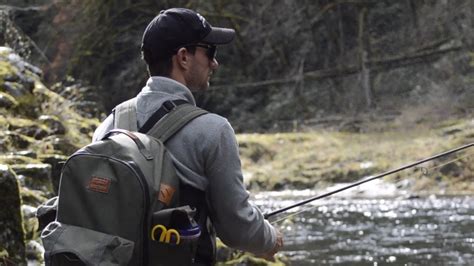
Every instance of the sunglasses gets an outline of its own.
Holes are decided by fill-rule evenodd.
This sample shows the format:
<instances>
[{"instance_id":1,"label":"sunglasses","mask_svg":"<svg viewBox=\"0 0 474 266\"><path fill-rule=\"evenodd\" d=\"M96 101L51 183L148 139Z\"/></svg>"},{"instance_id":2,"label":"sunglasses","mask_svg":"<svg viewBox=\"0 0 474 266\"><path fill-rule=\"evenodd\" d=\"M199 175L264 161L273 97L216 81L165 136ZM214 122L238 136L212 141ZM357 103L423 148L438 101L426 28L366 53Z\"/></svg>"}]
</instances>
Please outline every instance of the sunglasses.
<instances>
[{"instance_id":1,"label":"sunglasses","mask_svg":"<svg viewBox=\"0 0 474 266\"><path fill-rule=\"evenodd\" d=\"M207 49L206 53L207 57L211 60L213 60L216 58L217 52L217 47L216 45L198 44L192 44L188 45L181 46L183 47L199 47Z\"/></svg>"}]
</instances>

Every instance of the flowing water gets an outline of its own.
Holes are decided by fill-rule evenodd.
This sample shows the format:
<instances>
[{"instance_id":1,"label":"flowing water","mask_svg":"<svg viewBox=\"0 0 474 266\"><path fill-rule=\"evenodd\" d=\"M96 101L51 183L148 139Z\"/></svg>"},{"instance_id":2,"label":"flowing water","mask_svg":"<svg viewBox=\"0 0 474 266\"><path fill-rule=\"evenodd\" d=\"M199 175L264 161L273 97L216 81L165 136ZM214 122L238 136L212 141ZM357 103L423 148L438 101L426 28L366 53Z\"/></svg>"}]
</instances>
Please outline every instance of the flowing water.
<instances>
[{"instance_id":1,"label":"flowing water","mask_svg":"<svg viewBox=\"0 0 474 266\"><path fill-rule=\"evenodd\" d=\"M409 197L405 195L386 193L388 188L380 189L380 186L368 194L358 192L329 197L312 203L303 208L308 210L276 223L284 235L285 247L282 253L289 258L291 265L448 265L474 265L474 196L459 196L443 197L439 196L419 197ZM280 208L315 195L310 191L297 192L288 191L281 193L260 193L255 196L254 202L267 211ZM299 208L269 219L272 221L303 209Z\"/></svg>"}]
</instances>

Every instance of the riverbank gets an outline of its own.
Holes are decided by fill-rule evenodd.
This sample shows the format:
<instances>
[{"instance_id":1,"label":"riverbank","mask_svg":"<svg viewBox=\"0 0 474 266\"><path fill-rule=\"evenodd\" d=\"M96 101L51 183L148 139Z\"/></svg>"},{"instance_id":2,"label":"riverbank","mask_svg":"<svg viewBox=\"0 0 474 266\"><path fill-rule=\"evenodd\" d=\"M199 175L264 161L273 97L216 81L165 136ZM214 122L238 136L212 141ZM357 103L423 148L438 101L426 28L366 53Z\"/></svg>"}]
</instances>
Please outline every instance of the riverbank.
<instances>
[{"instance_id":1,"label":"riverbank","mask_svg":"<svg viewBox=\"0 0 474 266\"><path fill-rule=\"evenodd\" d=\"M400 117L389 122L379 123L367 123L363 125L364 132L352 132L329 129L318 129L307 132L267 134L239 134L238 139L241 151L245 182L250 190L255 191L272 190L324 188L339 183L353 182L367 176L379 174L474 141L474 119L446 119L441 121L419 122L413 121L408 123L406 118ZM464 151L429 162L384 178L385 181L396 184L397 188L405 190L414 195L425 195L429 194L450 195L474 194L473 173L474 148L469 148Z\"/></svg>"}]
</instances>

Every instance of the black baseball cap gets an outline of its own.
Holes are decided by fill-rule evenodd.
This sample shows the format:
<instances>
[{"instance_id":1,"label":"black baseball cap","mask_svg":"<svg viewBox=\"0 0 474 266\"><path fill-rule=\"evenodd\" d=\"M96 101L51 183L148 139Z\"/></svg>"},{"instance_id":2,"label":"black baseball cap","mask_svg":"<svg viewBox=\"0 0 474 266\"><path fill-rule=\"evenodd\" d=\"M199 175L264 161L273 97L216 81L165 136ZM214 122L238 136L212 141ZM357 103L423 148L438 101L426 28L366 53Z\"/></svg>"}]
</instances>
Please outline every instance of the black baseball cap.
<instances>
[{"instance_id":1,"label":"black baseball cap","mask_svg":"<svg viewBox=\"0 0 474 266\"><path fill-rule=\"evenodd\" d=\"M144 32L142 39L142 50L152 54L153 58L163 58L168 57L175 53L177 49L184 46L194 44L203 43L211 45L220 45L229 43L233 40L235 33L234 29L213 27L207 22L205 18L198 13L192 10L183 8L170 8L172 9L163 10L149 23Z\"/></svg>"}]
</instances>

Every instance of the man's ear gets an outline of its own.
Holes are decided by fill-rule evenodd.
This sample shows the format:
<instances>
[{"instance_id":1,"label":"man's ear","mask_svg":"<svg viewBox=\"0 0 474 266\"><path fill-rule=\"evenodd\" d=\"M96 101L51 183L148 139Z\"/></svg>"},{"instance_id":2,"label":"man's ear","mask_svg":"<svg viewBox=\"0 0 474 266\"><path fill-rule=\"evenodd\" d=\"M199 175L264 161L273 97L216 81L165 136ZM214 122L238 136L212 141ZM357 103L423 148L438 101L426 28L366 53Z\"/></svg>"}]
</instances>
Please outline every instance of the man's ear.
<instances>
[{"instance_id":1,"label":"man's ear","mask_svg":"<svg viewBox=\"0 0 474 266\"><path fill-rule=\"evenodd\" d=\"M183 47L179 49L176 54L176 60L177 66L183 69L188 69L189 67L189 62L190 58L189 55L190 55L188 50L185 48Z\"/></svg>"}]
</instances>

